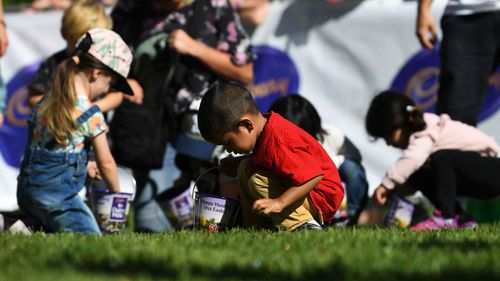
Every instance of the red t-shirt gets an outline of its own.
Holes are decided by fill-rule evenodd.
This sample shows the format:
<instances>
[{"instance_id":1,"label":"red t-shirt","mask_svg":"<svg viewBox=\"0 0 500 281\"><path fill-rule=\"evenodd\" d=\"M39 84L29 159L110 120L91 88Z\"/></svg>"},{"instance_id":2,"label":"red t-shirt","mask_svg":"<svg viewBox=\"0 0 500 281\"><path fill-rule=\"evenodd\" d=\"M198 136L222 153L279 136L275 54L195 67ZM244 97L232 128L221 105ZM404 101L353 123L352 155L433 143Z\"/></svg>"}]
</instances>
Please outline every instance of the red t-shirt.
<instances>
[{"instance_id":1,"label":"red t-shirt","mask_svg":"<svg viewBox=\"0 0 500 281\"><path fill-rule=\"evenodd\" d=\"M275 174L282 178L292 186L298 186L318 176L323 175L322 181L308 193L314 205L326 221L330 222L341 203L344 196L344 192L336 166L318 141L309 134L291 122L285 119L275 112L265 115L268 120L253 151L252 164L258 168L269 170Z\"/></svg>"}]
</instances>

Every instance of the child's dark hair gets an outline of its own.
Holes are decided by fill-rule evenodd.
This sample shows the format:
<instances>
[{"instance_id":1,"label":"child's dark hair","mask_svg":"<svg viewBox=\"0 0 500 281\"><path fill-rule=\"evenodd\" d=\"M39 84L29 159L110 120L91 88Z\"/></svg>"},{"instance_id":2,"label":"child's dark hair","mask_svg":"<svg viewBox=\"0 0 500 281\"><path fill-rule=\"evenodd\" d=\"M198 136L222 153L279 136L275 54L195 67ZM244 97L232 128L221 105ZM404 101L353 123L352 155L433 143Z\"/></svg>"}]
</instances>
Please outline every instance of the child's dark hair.
<instances>
[{"instance_id":1,"label":"child's dark hair","mask_svg":"<svg viewBox=\"0 0 500 281\"><path fill-rule=\"evenodd\" d=\"M259 110L252 95L247 89L240 85L232 82L226 82L218 81L211 86L204 95L201 102L198 113L198 124L201 135L208 141L212 141L220 137L226 133L235 130L238 122L241 116L247 113L254 114L258 114Z\"/></svg>"},{"instance_id":2,"label":"child's dark hair","mask_svg":"<svg viewBox=\"0 0 500 281\"><path fill-rule=\"evenodd\" d=\"M320 116L314 106L305 98L297 94L292 94L278 98L271 106L269 110L277 113L298 126L320 141L321 143L324 139L324 136L328 134L322 127L322 122Z\"/></svg>"},{"instance_id":3,"label":"child's dark hair","mask_svg":"<svg viewBox=\"0 0 500 281\"><path fill-rule=\"evenodd\" d=\"M397 129L401 128L406 130L411 133L423 130L426 126L424 121L422 112L417 109L412 99L402 93L396 91L388 90L382 92L373 98L370 104L365 120L365 124L368 134L374 138L384 138L389 136Z\"/></svg>"}]
</instances>

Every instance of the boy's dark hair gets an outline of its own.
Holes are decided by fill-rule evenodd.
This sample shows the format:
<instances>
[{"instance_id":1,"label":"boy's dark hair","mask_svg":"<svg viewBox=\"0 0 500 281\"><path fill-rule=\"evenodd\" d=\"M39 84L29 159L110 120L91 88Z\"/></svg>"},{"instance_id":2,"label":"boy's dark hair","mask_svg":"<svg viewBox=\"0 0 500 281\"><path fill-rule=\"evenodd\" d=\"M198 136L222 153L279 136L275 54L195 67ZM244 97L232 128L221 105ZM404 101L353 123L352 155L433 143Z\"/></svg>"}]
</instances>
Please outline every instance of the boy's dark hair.
<instances>
[{"instance_id":1,"label":"boy's dark hair","mask_svg":"<svg viewBox=\"0 0 500 281\"><path fill-rule=\"evenodd\" d=\"M411 133L423 130L426 126L424 121L422 112L416 108L416 106L412 99L400 92L390 90L386 90L374 97L370 104L365 120L366 129L369 135L375 138L381 138L388 137L397 129L401 128L410 132ZM410 117L412 117L412 121L410 121Z\"/></svg>"},{"instance_id":2,"label":"boy's dark hair","mask_svg":"<svg viewBox=\"0 0 500 281\"><path fill-rule=\"evenodd\" d=\"M286 119L290 121L298 126L323 143L324 137L327 133L322 127L322 123L321 118L314 106L305 98L299 95L294 93L279 98L271 104L270 110L279 114Z\"/></svg>"},{"instance_id":3,"label":"boy's dark hair","mask_svg":"<svg viewBox=\"0 0 500 281\"><path fill-rule=\"evenodd\" d=\"M224 82L218 81L211 86L204 95L201 102L198 113L198 124L200 132L205 140L212 141L220 137L226 133L235 130L238 122L241 116L247 113L254 114L258 114L259 110L252 95L247 89L240 85L232 82Z\"/></svg>"}]
</instances>

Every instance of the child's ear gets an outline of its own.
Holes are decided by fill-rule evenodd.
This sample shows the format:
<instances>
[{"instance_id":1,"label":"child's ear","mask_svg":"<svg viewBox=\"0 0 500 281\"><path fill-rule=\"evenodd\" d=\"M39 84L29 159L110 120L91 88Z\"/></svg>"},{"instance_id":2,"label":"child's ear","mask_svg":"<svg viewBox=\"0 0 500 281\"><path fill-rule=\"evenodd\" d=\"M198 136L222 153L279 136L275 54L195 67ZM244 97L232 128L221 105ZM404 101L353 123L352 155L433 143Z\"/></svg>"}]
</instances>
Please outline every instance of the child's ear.
<instances>
[{"instance_id":1,"label":"child's ear","mask_svg":"<svg viewBox=\"0 0 500 281\"><path fill-rule=\"evenodd\" d=\"M92 82L96 81L96 80L98 77L99 76L97 71L98 70L94 69L90 71L89 81Z\"/></svg>"},{"instance_id":2,"label":"child's ear","mask_svg":"<svg viewBox=\"0 0 500 281\"><path fill-rule=\"evenodd\" d=\"M237 124L237 127L243 127L249 131L250 132L254 129L254 125L252 120L244 117L239 120Z\"/></svg>"},{"instance_id":3,"label":"child's ear","mask_svg":"<svg viewBox=\"0 0 500 281\"><path fill-rule=\"evenodd\" d=\"M100 69L93 69L91 73L92 73L92 81L95 81L98 77L102 75L106 75L106 72Z\"/></svg>"}]
</instances>

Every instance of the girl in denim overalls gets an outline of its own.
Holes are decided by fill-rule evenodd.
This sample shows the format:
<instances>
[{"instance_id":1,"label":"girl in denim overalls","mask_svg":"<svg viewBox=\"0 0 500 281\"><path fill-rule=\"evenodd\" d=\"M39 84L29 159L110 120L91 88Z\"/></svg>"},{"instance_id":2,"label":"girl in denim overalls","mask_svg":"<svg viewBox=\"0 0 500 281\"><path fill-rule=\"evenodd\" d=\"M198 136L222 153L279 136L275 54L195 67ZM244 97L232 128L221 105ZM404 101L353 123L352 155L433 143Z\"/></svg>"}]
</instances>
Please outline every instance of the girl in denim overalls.
<instances>
[{"instance_id":1,"label":"girl in denim overalls","mask_svg":"<svg viewBox=\"0 0 500 281\"><path fill-rule=\"evenodd\" d=\"M111 85L117 90L134 95L126 81L132 56L127 46L117 34L110 30L97 28L89 30L78 42L76 54L59 65L53 77L53 85L50 92L34 110L29 120L30 130L29 140L25 153L18 179L17 195L19 207L23 213L41 223L47 232L57 232L61 231L96 234L100 234L100 230L91 211L78 195L85 183L87 158L86 141L92 144L100 172L111 192L119 192L119 185L116 164L111 154L105 134L107 127L102 114L97 106L92 106L91 100L108 91Z\"/></svg>"}]
</instances>

